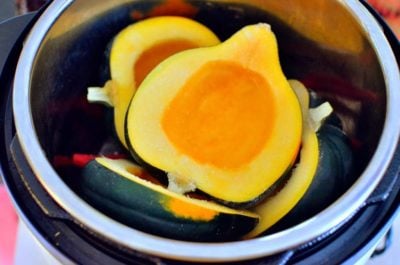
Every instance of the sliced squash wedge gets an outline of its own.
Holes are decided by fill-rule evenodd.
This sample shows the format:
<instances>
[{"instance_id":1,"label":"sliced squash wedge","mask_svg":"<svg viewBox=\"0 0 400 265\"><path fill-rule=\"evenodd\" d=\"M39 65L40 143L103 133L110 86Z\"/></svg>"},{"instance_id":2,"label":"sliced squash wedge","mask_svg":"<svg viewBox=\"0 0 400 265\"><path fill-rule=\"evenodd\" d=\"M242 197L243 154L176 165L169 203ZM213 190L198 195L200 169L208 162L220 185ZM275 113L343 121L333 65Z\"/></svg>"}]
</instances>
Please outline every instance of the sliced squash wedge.
<instances>
[{"instance_id":1,"label":"sliced squash wedge","mask_svg":"<svg viewBox=\"0 0 400 265\"><path fill-rule=\"evenodd\" d=\"M82 175L81 190L84 197L88 202L100 210L121 222L143 231L158 235L176 239L196 241L224 241L237 239L251 230L258 221L258 216L252 212L234 210L211 202L192 198L169 191L164 187L148 180L142 176L147 174L142 168L127 160L121 159L116 160L105 158L96 158L85 167Z\"/></svg>"},{"instance_id":2,"label":"sliced squash wedge","mask_svg":"<svg viewBox=\"0 0 400 265\"><path fill-rule=\"evenodd\" d=\"M189 49L207 46L212 46L219 43L218 37L206 27L195 21L184 17L162 16L143 20L129 26L121 31L115 38L112 45L110 57L110 62L111 80L107 82L103 88L96 88L92 87L88 89L88 100L92 102L103 102L114 107L114 123L117 135L120 141L126 146L124 130L125 126L125 116L129 103L137 88L150 71L162 61L171 55L184 50Z\"/></svg>"},{"instance_id":3,"label":"sliced squash wedge","mask_svg":"<svg viewBox=\"0 0 400 265\"><path fill-rule=\"evenodd\" d=\"M293 164L298 152L301 140L302 122L300 107L296 96L282 72L279 61L276 39L268 24L247 25L222 44L211 47L194 49L171 56L155 68L142 83L131 103L127 116L127 137L133 153L152 166L194 182L197 188L214 197L229 202L243 203L255 200L280 178Z\"/></svg>"},{"instance_id":4,"label":"sliced squash wedge","mask_svg":"<svg viewBox=\"0 0 400 265\"><path fill-rule=\"evenodd\" d=\"M357 174L354 174L354 160L353 153L349 139L341 129L335 125L333 125L327 119L317 133L319 149L319 158L317 170L310 186L295 207L276 224L267 231L270 233L283 230L296 225L316 215L328 207L346 191L347 191L356 180ZM336 123L336 119L329 118Z\"/></svg>"},{"instance_id":5,"label":"sliced squash wedge","mask_svg":"<svg viewBox=\"0 0 400 265\"><path fill-rule=\"evenodd\" d=\"M307 89L299 81L291 80L289 82L291 86L296 93L302 108L303 120L302 145L300 153L300 159L297 165L293 169L290 177L288 181L280 191L275 195L268 198L257 206L251 209L251 210L260 215L260 221L254 229L245 237L251 238L260 234L269 228L290 212L301 199L312 182L317 169L319 158L319 150L318 139L309 119L309 95Z\"/></svg>"}]
</instances>

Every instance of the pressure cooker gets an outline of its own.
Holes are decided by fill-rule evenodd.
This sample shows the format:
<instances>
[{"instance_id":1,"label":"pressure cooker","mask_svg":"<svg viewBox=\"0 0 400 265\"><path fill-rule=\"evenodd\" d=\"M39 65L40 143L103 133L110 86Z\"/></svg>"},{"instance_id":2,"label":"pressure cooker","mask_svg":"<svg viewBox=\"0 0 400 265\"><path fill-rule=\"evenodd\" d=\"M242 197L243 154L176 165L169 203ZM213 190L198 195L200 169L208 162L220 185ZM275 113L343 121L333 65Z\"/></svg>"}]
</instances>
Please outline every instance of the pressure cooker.
<instances>
[{"instance_id":1,"label":"pressure cooker","mask_svg":"<svg viewBox=\"0 0 400 265\"><path fill-rule=\"evenodd\" d=\"M311 1L295 0L270 1L212 0L175 1L105 0L53 0L37 12L14 18L0 24L0 141L0 171L20 218L44 249L62 263L95 264L176 264L203 263L258 264L353 264L368 256L389 229L399 209L400 195L400 150L399 146L400 126L400 79L398 64L400 57L400 43L379 15L366 2L353 0L346 1L326 0ZM375 95L374 100L350 100L337 98L348 112L343 115L344 131L357 137L360 148L355 155L357 177L350 187L324 210L302 222L254 239L217 243L180 241L148 234L120 223L92 207L74 191L80 176L72 169L60 171L55 168L52 159L57 154L99 149L99 142L107 133L97 107L88 106L85 97L87 86L104 82L102 78L104 54L110 41L124 27L147 16L154 7L165 5L158 15L187 15L178 7L183 3L196 7L197 13L192 17L212 28L222 40L243 25L263 22L270 24L278 39L282 67L287 77L299 79L316 72L332 73L344 79L349 92L356 87Z\"/></svg>"}]
</instances>

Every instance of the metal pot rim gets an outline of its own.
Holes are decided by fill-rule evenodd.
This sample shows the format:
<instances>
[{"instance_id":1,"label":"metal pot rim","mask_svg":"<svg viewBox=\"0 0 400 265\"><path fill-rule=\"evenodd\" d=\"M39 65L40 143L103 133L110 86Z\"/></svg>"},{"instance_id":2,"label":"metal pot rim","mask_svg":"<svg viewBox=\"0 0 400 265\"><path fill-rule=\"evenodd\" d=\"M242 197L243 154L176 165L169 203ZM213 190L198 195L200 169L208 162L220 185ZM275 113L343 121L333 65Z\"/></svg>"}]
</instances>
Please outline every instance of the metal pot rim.
<instances>
[{"instance_id":1,"label":"metal pot rim","mask_svg":"<svg viewBox=\"0 0 400 265\"><path fill-rule=\"evenodd\" d=\"M399 111L400 91L396 88L400 87L400 78L395 57L379 25L368 11L357 0L341 1L359 22L366 32L375 49L384 75L387 89L387 105L386 118L382 134L375 153L366 169L354 185L337 201L321 213L303 223L289 229L270 235L249 240L225 243L198 243L173 240L150 235L123 225L102 214L89 205L74 193L60 178L50 164L40 145L35 131L31 112L30 93L31 72L37 52L46 34L56 20L75 0L55 0L45 11L34 26L27 39L18 64L14 84L13 107L17 135L27 159L39 181L54 200L80 223L111 240L130 248L146 253L163 257L183 260L215 262L222 261L235 261L271 255L287 250L314 239L323 234L333 230L359 209L381 180L394 153L400 134L400 119L396 116Z\"/></svg>"}]
</instances>

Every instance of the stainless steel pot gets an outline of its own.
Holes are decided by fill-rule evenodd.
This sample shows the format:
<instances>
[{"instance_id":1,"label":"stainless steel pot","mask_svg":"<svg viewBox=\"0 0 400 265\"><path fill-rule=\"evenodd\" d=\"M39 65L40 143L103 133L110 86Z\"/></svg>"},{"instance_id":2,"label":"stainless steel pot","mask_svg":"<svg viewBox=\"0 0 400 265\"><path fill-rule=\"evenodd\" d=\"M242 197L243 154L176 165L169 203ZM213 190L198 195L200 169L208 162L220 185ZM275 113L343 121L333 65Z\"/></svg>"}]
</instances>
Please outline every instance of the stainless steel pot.
<instances>
[{"instance_id":1,"label":"stainless steel pot","mask_svg":"<svg viewBox=\"0 0 400 265\"><path fill-rule=\"evenodd\" d=\"M399 108L400 96L400 83L399 70L392 50L378 23L360 2L353 0L346 1L320 0L307 1L299 0L265 1L260 0L244 1L186 1L195 7L196 15L176 7L162 9L162 14L175 15L190 15L210 27L223 39L245 24L264 22L270 23L278 38L282 66L288 78L306 79L316 73L323 73L343 80L345 94L323 92L340 106L346 106L341 114L346 133L358 140L360 149L356 154L357 180L343 195L325 210L304 222L279 232L250 240L220 243L198 243L173 240L150 235L118 223L90 206L75 193L68 180L53 168L50 160L56 154L69 151L73 148L97 148L96 143L91 142L90 135L95 135L99 124L83 125L91 122L75 107L84 98L86 87L103 82L99 67L102 55L108 43L120 29L139 18L154 14L154 7L162 5L161 1L107 0L54 0L38 19L25 42L18 65L14 83L13 108L17 134L24 155L38 180L52 198L81 226L119 245L144 253L179 260L209 262L245 260L273 255L327 235L334 232L360 209L382 179L397 146L400 130ZM354 98L345 96L357 90L368 95ZM75 121L87 131L82 134L74 130ZM103 132L99 129L97 137L101 138Z\"/></svg>"}]
</instances>

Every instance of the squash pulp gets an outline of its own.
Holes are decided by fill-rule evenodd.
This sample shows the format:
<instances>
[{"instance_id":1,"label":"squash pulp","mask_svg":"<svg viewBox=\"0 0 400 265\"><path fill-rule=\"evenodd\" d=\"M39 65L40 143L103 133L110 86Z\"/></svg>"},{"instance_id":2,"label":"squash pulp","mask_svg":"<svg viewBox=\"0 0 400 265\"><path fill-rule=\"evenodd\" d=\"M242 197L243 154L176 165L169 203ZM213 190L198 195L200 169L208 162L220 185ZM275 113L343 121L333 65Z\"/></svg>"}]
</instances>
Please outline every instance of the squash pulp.
<instances>
[{"instance_id":1,"label":"squash pulp","mask_svg":"<svg viewBox=\"0 0 400 265\"><path fill-rule=\"evenodd\" d=\"M302 117L299 103L280 67L276 39L268 24L260 24L247 26L240 30L225 42L215 46L190 50L171 56L156 67L141 84L131 102L127 116L126 132L131 151L152 166L193 182L198 189L222 201L237 203L243 203L255 200L271 187L293 164L301 143Z\"/></svg>"}]
</instances>

